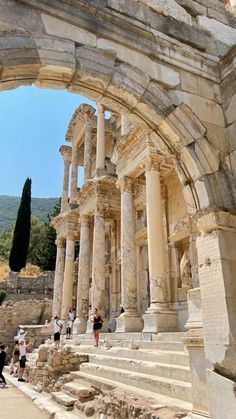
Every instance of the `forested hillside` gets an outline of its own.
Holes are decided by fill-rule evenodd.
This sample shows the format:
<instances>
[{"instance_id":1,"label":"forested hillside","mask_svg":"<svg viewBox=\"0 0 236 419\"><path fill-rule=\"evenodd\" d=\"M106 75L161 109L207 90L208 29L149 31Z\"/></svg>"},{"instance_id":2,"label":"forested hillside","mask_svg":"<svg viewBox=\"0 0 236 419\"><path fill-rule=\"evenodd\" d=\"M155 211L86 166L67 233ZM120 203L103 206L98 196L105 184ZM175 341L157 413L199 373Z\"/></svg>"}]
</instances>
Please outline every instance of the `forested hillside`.
<instances>
[{"instance_id":1,"label":"forested hillside","mask_svg":"<svg viewBox=\"0 0 236 419\"><path fill-rule=\"evenodd\" d=\"M5 195L0 195L0 231L5 229L14 222L15 224L18 209L20 202L20 197L9 196ZM32 214L36 216L38 220L43 221L47 221L47 215L52 213L56 204L57 204L60 198L32 198L31 203L31 210Z\"/></svg>"}]
</instances>

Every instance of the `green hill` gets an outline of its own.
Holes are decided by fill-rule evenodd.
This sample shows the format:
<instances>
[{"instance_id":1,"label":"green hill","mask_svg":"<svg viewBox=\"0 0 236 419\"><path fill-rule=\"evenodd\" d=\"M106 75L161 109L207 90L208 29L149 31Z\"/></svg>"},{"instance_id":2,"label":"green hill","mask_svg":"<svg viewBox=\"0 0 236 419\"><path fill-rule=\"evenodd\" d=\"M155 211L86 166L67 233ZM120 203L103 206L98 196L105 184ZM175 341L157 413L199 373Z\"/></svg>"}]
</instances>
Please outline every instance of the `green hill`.
<instances>
[{"instance_id":1,"label":"green hill","mask_svg":"<svg viewBox=\"0 0 236 419\"><path fill-rule=\"evenodd\" d=\"M3 230L11 224L15 223L18 209L20 202L20 197L9 196L5 195L0 195L0 230ZM47 221L47 215L53 212L55 205L59 202L59 198L32 198L31 203L31 210L32 214L36 216L40 221Z\"/></svg>"}]
</instances>

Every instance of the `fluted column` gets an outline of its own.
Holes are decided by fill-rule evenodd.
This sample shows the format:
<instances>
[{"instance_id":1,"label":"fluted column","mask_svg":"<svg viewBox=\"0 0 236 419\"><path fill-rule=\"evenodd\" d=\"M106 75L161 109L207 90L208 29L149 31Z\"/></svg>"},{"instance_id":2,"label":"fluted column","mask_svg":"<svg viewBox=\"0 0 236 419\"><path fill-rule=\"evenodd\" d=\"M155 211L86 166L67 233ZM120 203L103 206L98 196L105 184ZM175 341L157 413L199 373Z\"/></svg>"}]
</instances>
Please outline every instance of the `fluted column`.
<instances>
[{"instance_id":1,"label":"fluted column","mask_svg":"<svg viewBox=\"0 0 236 419\"><path fill-rule=\"evenodd\" d=\"M144 316L144 332L172 331L176 329L176 322L177 320L176 313L169 308L170 297L166 266L165 265L165 245L163 219L163 209L161 192L160 171L159 162L150 157L146 162L146 198L147 220L148 252L150 283L150 306Z\"/></svg>"},{"instance_id":2,"label":"fluted column","mask_svg":"<svg viewBox=\"0 0 236 419\"><path fill-rule=\"evenodd\" d=\"M105 226L104 211L101 206L97 206L94 216L94 224L93 247L93 255L92 278L92 308L98 307L100 311L104 316L105 294L105 240Z\"/></svg>"},{"instance_id":3,"label":"fluted column","mask_svg":"<svg viewBox=\"0 0 236 419\"><path fill-rule=\"evenodd\" d=\"M84 182L86 182L91 176L91 165L92 145L92 129L91 122L87 121L85 124L85 128L84 149Z\"/></svg>"},{"instance_id":4,"label":"fluted column","mask_svg":"<svg viewBox=\"0 0 236 419\"><path fill-rule=\"evenodd\" d=\"M104 107L100 104L98 104L97 107L98 111L97 118L97 137L96 158L96 170L100 169L104 169L105 157L105 120Z\"/></svg>"},{"instance_id":5,"label":"fluted column","mask_svg":"<svg viewBox=\"0 0 236 419\"><path fill-rule=\"evenodd\" d=\"M67 210L68 206L68 201L69 181L69 170L71 162L71 147L65 146L61 146L59 150L61 153L63 157L64 166L63 181L62 193L61 202L61 212L63 212Z\"/></svg>"},{"instance_id":6,"label":"fluted column","mask_svg":"<svg viewBox=\"0 0 236 419\"><path fill-rule=\"evenodd\" d=\"M132 185L132 179L125 177L117 183L121 190L121 302L125 310L123 314L116 319L117 323L116 332L121 332L140 331L142 328L142 319L138 316L137 307L137 285L136 262L135 235L135 220L133 196Z\"/></svg>"},{"instance_id":7,"label":"fluted column","mask_svg":"<svg viewBox=\"0 0 236 419\"><path fill-rule=\"evenodd\" d=\"M73 283L74 264L75 248L75 238L73 233L68 233L66 241L66 247L65 266L64 277L62 299L62 310L61 315L62 319L67 319L68 315L68 312L72 305Z\"/></svg>"},{"instance_id":8,"label":"fluted column","mask_svg":"<svg viewBox=\"0 0 236 419\"><path fill-rule=\"evenodd\" d=\"M105 227L104 212L103 207L98 205L95 210L94 219L93 244L92 267L92 297L91 295L92 311L96 306L100 311L101 315L105 321L103 325L103 331L107 330L107 325L105 309ZM87 330L88 332L91 326L88 321L88 328Z\"/></svg>"},{"instance_id":9,"label":"fluted column","mask_svg":"<svg viewBox=\"0 0 236 419\"><path fill-rule=\"evenodd\" d=\"M75 203L76 199L77 188L78 174L78 147L75 141L74 141L72 145L72 152L71 171L70 191L70 203Z\"/></svg>"},{"instance_id":10,"label":"fluted column","mask_svg":"<svg viewBox=\"0 0 236 419\"><path fill-rule=\"evenodd\" d=\"M57 249L56 262L55 270L54 285L53 300L52 315L53 317L57 315L60 316L61 312L62 304L62 292L64 275L65 259L65 240L61 239L57 239L56 242Z\"/></svg>"},{"instance_id":11,"label":"fluted column","mask_svg":"<svg viewBox=\"0 0 236 419\"><path fill-rule=\"evenodd\" d=\"M89 299L90 277L90 231L89 220L88 216L81 215L80 220L80 247L79 258L78 277L77 300L77 316L79 320L78 329L78 333L85 333L87 324L89 308Z\"/></svg>"}]
</instances>

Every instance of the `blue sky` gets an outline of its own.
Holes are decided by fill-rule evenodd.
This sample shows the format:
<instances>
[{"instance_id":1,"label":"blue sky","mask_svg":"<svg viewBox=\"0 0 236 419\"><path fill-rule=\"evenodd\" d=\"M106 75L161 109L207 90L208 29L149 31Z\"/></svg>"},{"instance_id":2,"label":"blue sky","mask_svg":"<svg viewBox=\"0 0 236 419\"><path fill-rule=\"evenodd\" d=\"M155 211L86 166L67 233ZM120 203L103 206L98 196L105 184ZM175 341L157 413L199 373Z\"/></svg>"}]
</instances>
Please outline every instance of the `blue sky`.
<instances>
[{"instance_id":1,"label":"blue sky","mask_svg":"<svg viewBox=\"0 0 236 419\"><path fill-rule=\"evenodd\" d=\"M58 90L40 89L32 86L30 87L23 87L13 90L0 92L0 195L9 195L20 196L25 179L29 176L32 180L32 197L59 197L61 194L63 170L63 164L62 157L58 150L61 144L67 144L64 139L68 124L73 113L80 103L93 103L83 97L69 93L65 90Z\"/></svg>"}]
</instances>

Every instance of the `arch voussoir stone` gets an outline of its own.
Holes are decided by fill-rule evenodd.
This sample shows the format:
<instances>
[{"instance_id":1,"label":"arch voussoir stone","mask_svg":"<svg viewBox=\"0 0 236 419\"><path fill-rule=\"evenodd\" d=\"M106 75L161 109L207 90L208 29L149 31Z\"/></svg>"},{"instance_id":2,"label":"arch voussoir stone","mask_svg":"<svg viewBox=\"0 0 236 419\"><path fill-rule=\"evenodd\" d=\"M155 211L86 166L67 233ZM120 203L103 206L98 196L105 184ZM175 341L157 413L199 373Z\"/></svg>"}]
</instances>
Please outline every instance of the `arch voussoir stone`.
<instances>
[{"instance_id":1,"label":"arch voussoir stone","mask_svg":"<svg viewBox=\"0 0 236 419\"><path fill-rule=\"evenodd\" d=\"M119 100L125 104L128 109L132 109L136 106L140 99L143 95L150 81L149 76L144 73L135 67L128 64L116 62L114 68L112 76L109 84L107 88L107 93L119 98Z\"/></svg>"},{"instance_id":2,"label":"arch voussoir stone","mask_svg":"<svg viewBox=\"0 0 236 419\"><path fill-rule=\"evenodd\" d=\"M2 68L0 82L0 90L13 89L21 85L32 84L36 79L41 65L38 51L32 36L20 33L21 34L6 34L0 37L0 64Z\"/></svg>"},{"instance_id":3,"label":"arch voussoir stone","mask_svg":"<svg viewBox=\"0 0 236 419\"><path fill-rule=\"evenodd\" d=\"M74 41L60 39L53 37L39 36L35 36L34 39L41 65L37 79L36 84L38 87L65 88L67 87L71 80L76 68L75 47Z\"/></svg>"},{"instance_id":4,"label":"arch voussoir stone","mask_svg":"<svg viewBox=\"0 0 236 419\"><path fill-rule=\"evenodd\" d=\"M108 51L92 47L85 46L81 46L76 48L76 70L73 78L72 83L77 84L82 83L99 92L102 93L106 90L111 78L115 62L115 55Z\"/></svg>"}]
</instances>

